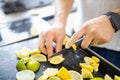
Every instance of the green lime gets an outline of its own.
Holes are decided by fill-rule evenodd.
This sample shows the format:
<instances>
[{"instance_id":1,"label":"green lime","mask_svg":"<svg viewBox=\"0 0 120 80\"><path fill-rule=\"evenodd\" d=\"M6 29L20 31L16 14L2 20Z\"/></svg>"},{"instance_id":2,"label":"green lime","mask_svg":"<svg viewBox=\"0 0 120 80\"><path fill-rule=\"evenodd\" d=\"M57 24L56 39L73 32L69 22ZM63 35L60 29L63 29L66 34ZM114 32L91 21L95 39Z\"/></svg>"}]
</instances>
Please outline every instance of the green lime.
<instances>
[{"instance_id":1,"label":"green lime","mask_svg":"<svg viewBox=\"0 0 120 80\"><path fill-rule=\"evenodd\" d=\"M23 60L19 60L17 63L16 67L18 71L27 69Z\"/></svg>"},{"instance_id":2,"label":"green lime","mask_svg":"<svg viewBox=\"0 0 120 80\"><path fill-rule=\"evenodd\" d=\"M95 77L91 79L89 80L105 80L103 78L99 77Z\"/></svg>"},{"instance_id":3,"label":"green lime","mask_svg":"<svg viewBox=\"0 0 120 80\"><path fill-rule=\"evenodd\" d=\"M27 69L32 70L34 72L38 71L38 70L40 67L40 63L37 61L32 61L28 62L26 66L27 66Z\"/></svg>"}]
</instances>

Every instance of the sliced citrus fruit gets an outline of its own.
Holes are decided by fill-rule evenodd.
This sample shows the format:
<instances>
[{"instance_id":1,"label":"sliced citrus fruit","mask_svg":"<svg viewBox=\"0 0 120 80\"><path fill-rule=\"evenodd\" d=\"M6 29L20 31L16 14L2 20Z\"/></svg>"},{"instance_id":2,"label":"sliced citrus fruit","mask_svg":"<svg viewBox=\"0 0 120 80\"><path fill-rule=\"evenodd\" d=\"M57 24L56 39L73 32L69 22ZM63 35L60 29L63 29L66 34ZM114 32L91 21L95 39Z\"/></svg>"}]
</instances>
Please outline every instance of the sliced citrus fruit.
<instances>
[{"instance_id":1,"label":"sliced citrus fruit","mask_svg":"<svg viewBox=\"0 0 120 80\"><path fill-rule=\"evenodd\" d=\"M38 80L47 80L48 76L47 75L43 75L39 77Z\"/></svg>"},{"instance_id":2,"label":"sliced citrus fruit","mask_svg":"<svg viewBox=\"0 0 120 80\"><path fill-rule=\"evenodd\" d=\"M90 57L97 63L101 62L100 61L100 59L95 56Z\"/></svg>"},{"instance_id":3,"label":"sliced citrus fruit","mask_svg":"<svg viewBox=\"0 0 120 80\"><path fill-rule=\"evenodd\" d=\"M32 60L42 62L46 62L47 60L46 56L42 54L36 54L34 55L33 55L29 58Z\"/></svg>"},{"instance_id":4,"label":"sliced citrus fruit","mask_svg":"<svg viewBox=\"0 0 120 80\"><path fill-rule=\"evenodd\" d=\"M19 71L16 75L17 80L34 80L35 76L35 73L33 71L29 70L21 70L23 71Z\"/></svg>"},{"instance_id":5,"label":"sliced citrus fruit","mask_svg":"<svg viewBox=\"0 0 120 80\"><path fill-rule=\"evenodd\" d=\"M64 46L70 38L67 36L65 36L63 43Z\"/></svg>"},{"instance_id":6,"label":"sliced citrus fruit","mask_svg":"<svg viewBox=\"0 0 120 80\"><path fill-rule=\"evenodd\" d=\"M55 65L58 64L62 63L64 60L64 58L60 56L55 56L50 59L50 63Z\"/></svg>"},{"instance_id":7,"label":"sliced citrus fruit","mask_svg":"<svg viewBox=\"0 0 120 80\"><path fill-rule=\"evenodd\" d=\"M84 63L79 63L80 67L83 68L84 68L90 71L91 72L93 72L93 68L90 64Z\"/></svg>"},{"instance_id":8,"label":"sliced citrus fruit","mask_svg":"<svg viewBox=\"0 0 120 80\"><path fill-rule=\"evenodd\" d=\"M76 71L72 70L69 71L69 72L73 80L83 80L83 79L80 73Z\"/></svg>"},{"instance_id":9,"label":"sliced citrus fruit","mask_svg":"<svg viewBox=\"0 0 120 80\"><path fill-rule=\"evenodd\" d=\"M98 70L99 64L98 63L94 63L90 65L94 68L92 69L97 72Z\"/></svg>"},{"instance_id":10,"label":"sliced citrus fruit","mask_svg":"<svg viewBox=\"0 0 120 80\"><path fill-rule=\"evenodd\" d=\"M91 79L89 80L105 80L103 78L99 77L95 77Z\"/></svg>"},{"instance_id":11,"label":"sliced citrus fruit","mask_svg":"<svg viewBox=\"0 0 120 80\"><path fill-rule=\"evenodd\" d=\"M63 80L72 79L72 78L68 70L64 67L60 68L60 70L58 72L57 76Z\"/></svg>"},{"instance_id":12,"label":"sliced citrus fruit","mask_svg":"<svg viewBox=\"0 0 120 80\"><path fill-rule=\"evenodd\" d=\"M84 57L84 61L89 64L97 63L92 59L93 58L88 57Z\"/></svg>"},{"instance_id":13,"label":"sliced citrus fruit","mask_svg":"<svg viewBox=\"0 0 120 80\"><path fill-rule=\"evenodd\" d=\"M107 73L104 77L104 80L113 80Z\"/></svg>"},{"instance_id":14,"label":"sliced citrus fruit","mask_svg":"<svg viewBox=\"0 0 120 80\"><path fill-rule=\"evenodd\" d=\"M18 71L24 70L28 69L27 68L24 61L23 60L19 60L17 63L16 67Z\"/></svg>"},{"instance_id":15,"label":"sliced citrus fruit","mask_svg":"<svg viewBox=\"0 0 120 80\"><path fill-rule=\"evenodd\" d=\"M48 79L49 80L62 80L60 78L56 76L53 76Z\"/></svg>"},{"instance_id":16,"label":"sliced citrus fruit","mask_svg":"<svg viewBox=\"0 0 120 80\"><path fill-rule=\"evenodd\" d=\"M56 68L47 68L43 73L43 75L49 76L48 77L57 75L58 71L58 69Z\"/></svg>"},{"instance_id":17,"label":"sliced citrus fruit","mask_svg":"<svg viewBox=\"0 0 120 80\"><path fill-rule=\"evenodd\" d=\"M83 78L93 78L93 77L92 73L88 70L84 68L82 68L82 73L81 74Z\"/></svg>"},{"instance_id":18,"label":"sliced citrus fruit","mask_svg":"<svg viewBox=\"0 0 120 80\"><path fill-rule=\"evenodd\" d=\"M114 78L114 80L120 80L120 76L115 75Z\"/></svg>"},{"instance_id":19,"label":"sliced citrus fruit","mask_svg":"<svg viewBox=\"0 0 120 80\"><path fill-rule=\"evenodd\" d=\"M34 72L38 71L38 70L40 67L40 63L37 61L32 61L28 62L26 66L27 66L27 69L32 70Z\"/></svg>"},{"instance_id":20,"label":"sliced citrus fruit","mask_svg":"<svg viewBox=\"0 0 120 80\"><path fill-rule=\"evenodd\" d=\"M35 50L31 50L30 53L30 54L35 55L40 53L42 52L38 49L33 49Z\"/></svg>"},{"instance_id":21,"label":"sliced citrus fruit","mask_svg":"<svg viewBox=\"0 0 120 80\"><path fill-rule=\"evenodd\" d=\"M30 30L31 35L34 36L38 34L38 31L36 27L32 27Z\"/></svg>"}]
</instances>

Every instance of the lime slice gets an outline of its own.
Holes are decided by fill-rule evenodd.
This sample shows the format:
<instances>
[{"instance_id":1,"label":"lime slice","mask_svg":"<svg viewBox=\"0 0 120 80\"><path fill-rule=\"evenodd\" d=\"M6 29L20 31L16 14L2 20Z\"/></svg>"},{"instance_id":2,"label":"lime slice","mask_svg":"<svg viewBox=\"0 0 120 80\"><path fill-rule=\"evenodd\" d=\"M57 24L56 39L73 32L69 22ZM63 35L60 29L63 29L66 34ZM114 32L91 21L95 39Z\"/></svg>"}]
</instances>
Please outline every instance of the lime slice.
<instances>
[{"instance_id":1,"label":"lime slice","mask_svg":"<svg viewBox=\"0 0 120 80\"><path fill-rule=\"evenodd\" d=\"M64 60L64 58L60 56L55 56L50 59L50 63L56 65L62 63Z\"/></svg>"},{"instance_id":2,"label":"lime slice","mask_svg":"<svg viewBox=\"0 0 120 80\"><path fill-rule=\"evenodd\" d=\"M34 80L35 76L35 73L33 71L29 70L21 70L23 71L19 71L16 75L17 80Z\"/></svg>"},{"instance_id":3,"label":"lime slice","mask_svg":"<svg viewBox=\"0 0 120 80\"><path fill-rule=\"evenodd\" d=\"M99 77L95 77L92 79L89 80L105 80L103 78Z\"/></svg>"},{"instance_id":4,"label":"lime slice","mask_svg":"<svg viewBox=\"0 0 120 80\"><path fill-rule=\"evenodd\" d=\"M61 80L59 77L55 76L51 77L47 80Z\"/></svg>"},{"instance_id":5,"label":"lime slice","mask_svg":"<svg viewBox=\"0 0 120 80\"><path fill-rule=\"evenodd\" d=\"M83 68L84 68L90 71L91 72L93 72L93 68L90 64L84 63L79 63L80 67Z\"/></svg>"},{"instance_id":6,"label":"lime slice","mask_svg":"<svg viewBox=\"0 0 120 80\"><path fill-rule=\"evenodd\" d=\"M115 75L114 78L114 80L120 80L120 76Z\"/></svg>"},{"instance_id":7,"label":"lime slice","mask_svg":"<svg viewBox=\"0 0 120 80\"><path fill-rule=\"evenodd\" d=\"M42 62L46 62L47 60L46 56L42 54L36 54L34 55L33 55L29 58L32 60Z\"/></svg>"},{"instance_id":8,"label":"lime slice","mask_svg":"<svg viewBox=\"0 0 120 80\"><path fill-rule=\"evenodd\" d=\"M38 70L40 67L40 63L37 61L32 61L28 62L26 66L27 66L27 69L32 70L34 72L38 71Z\"/></svg>"},{"instance_id":9,"label":"lime slice","mask_svg":"<svg viewBox=\"0 0 120 80\"><path fill-rule=\"evenodd\" d=\"M70 70L69 72L73 79L74 80L83 80L82 75L81 77L80 73L76 72L78 71Z\"/></svg>"},{"instance_id":10,"label":"lime slice","mask_svg":"<svg viewBox=\"0 0 120 80\"><path fill-rule=\"evenodd\" d=\"M104 77L104 80L113 80L107 73Z\"/></svg>"},{"instance_id":11,"label":"lime slice","mask_svg":"<svg viewBox=\"0 0 120 80\"><path fill-rule=\"evenodd\" d=\"M43 73L43 75L45 75L49 77L51 76L55 76L58 72L58 69L56 68L47 68Z\"/></svg>"},{"instance_id":12,"label":"lime slice","mask_svg":"<svg viewBox=\"0 0 120 80\"><path fill-rule=\"evenodd\" d=\"M81 74L83 78L93 78L93 77L92 73L88 70L84 68L82 68L82 73Z\"/></svg>"}]
</instances>

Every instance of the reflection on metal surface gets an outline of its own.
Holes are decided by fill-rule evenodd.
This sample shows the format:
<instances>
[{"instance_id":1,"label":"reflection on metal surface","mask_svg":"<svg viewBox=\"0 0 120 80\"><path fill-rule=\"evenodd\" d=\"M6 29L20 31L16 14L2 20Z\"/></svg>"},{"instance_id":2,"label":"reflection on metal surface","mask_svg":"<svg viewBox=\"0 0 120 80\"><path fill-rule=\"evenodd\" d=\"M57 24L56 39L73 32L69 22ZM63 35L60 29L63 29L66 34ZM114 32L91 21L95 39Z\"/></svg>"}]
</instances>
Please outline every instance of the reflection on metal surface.
<instances>
[{"instance_id":1,"label":"reflection on metal surface","mask_svg":"<svg viewBox=\"0 0 120 80\"><path fill-rule=\"evenodd\" d=\"M45 21L37 16L35 17L33 17L17 21L9 23L3 24L3 26L0 30L0 46L3 46L4 45L13 43L17 41L18 42L21 40L27 39L28 38L33 37L37 35L42 31L47 29L50 28L50 25Z\"/></svg>"}]
</instances>

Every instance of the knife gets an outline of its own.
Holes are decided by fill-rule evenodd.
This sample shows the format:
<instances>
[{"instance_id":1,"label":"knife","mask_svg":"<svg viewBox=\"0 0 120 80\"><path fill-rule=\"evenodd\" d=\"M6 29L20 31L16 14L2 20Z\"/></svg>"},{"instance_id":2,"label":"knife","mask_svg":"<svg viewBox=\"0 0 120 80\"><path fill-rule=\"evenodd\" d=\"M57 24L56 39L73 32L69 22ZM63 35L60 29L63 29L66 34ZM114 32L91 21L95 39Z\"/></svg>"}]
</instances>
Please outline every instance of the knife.
<instances>
[{"instance_id":1,"label":"knife","mask_svg":"<svg viewBox=\"0 0 120 80\"><path fill-rule=\"evenodd\" d=\"M57 56L64 53L70 49L71 48L65 48L60 51L53 54L54 55L47 57L49 58L53 58L51 57ZM75 44L77 47L82 43L83 39L84 38L81 38L75 42Z\"/></svg>"}]
</instances>

